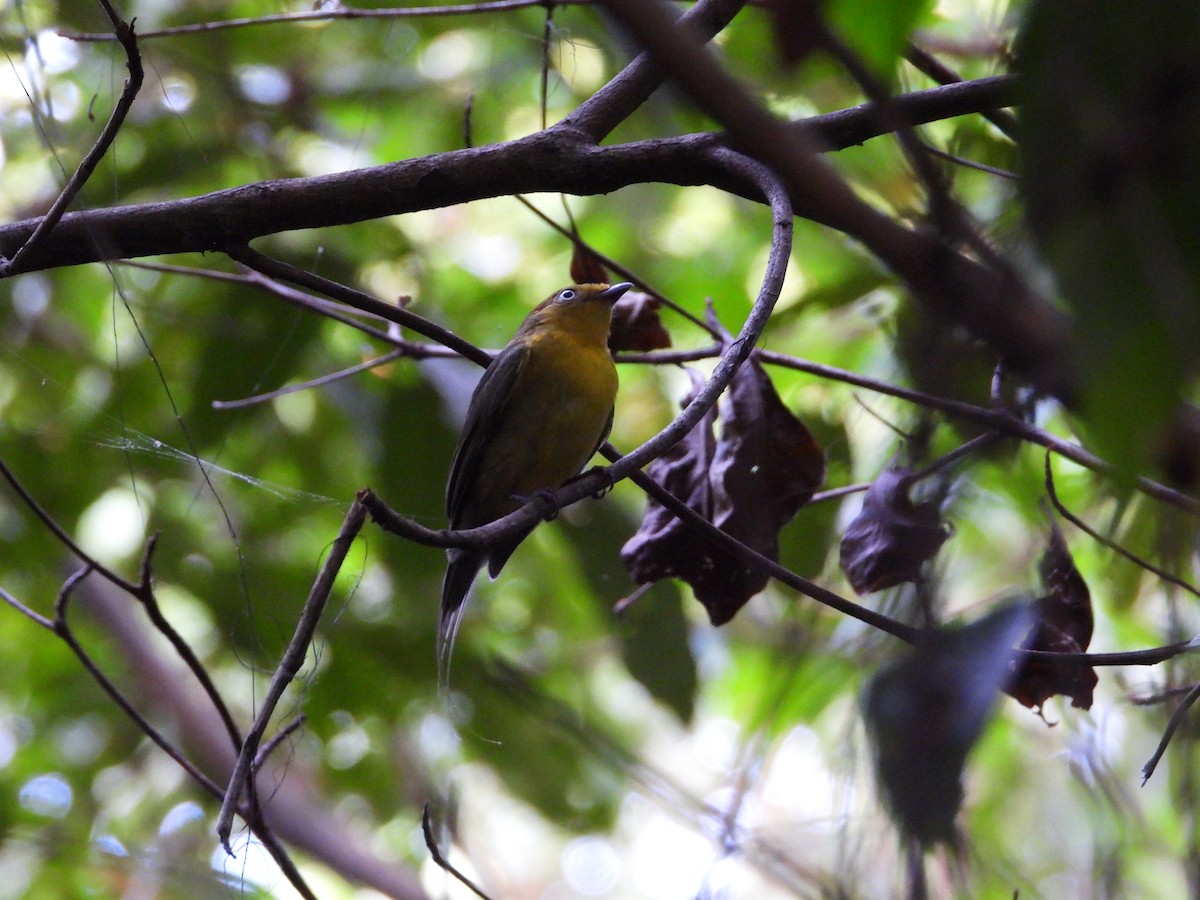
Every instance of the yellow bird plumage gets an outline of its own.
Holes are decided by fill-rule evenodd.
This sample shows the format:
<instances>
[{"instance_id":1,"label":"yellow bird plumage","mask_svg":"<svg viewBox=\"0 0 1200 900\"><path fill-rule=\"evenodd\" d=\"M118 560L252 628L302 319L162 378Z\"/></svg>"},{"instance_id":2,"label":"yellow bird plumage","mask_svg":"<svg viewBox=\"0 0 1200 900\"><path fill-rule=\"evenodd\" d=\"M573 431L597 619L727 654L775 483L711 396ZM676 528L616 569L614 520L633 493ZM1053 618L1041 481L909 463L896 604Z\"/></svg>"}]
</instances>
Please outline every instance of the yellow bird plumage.
<instances>
[{"instance_id":1,"label":"yellow bird plumage","mask_svg":"<svg viewBox=\"0 0 1200 900\"><path fill-rule=\"evenodd\" d=\"M486 370L472 396L463 430L452 462L446 493L446 507L451 529L478 527L511 513L539 491L557 488L580 472L609 434L618 382L616 369L607 345L613 304L632 284L576 284L555 292L529 313L516 334ZM492 579L532 528L480 552L450 549L443 588L439 634L439 669L445 678L466 596L480 568L486 563Z\"/></svg>"}]
</instances>

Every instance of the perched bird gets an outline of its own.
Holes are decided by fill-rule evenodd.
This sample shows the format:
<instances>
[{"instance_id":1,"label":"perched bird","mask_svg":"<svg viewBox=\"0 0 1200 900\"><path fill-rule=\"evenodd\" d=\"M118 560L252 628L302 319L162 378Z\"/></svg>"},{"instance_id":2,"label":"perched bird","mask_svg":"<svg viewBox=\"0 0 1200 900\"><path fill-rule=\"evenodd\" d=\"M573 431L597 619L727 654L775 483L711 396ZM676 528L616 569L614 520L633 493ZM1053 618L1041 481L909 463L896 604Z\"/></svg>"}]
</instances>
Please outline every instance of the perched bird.
<instances>
[{"instance_id":1,"label":"perched bird","mask_svg":"<svg viewBox=\"0 0 1200 900\"><path fill-rule=\"evenodd\" d=\"M446 507L451 529L479 527L514 511L540 491L556 489L580 472L609 434L619 379L607 344L613 305L632 285L626 284L576 284L555 292L530 312L513 338L489 365L474 391L452 463L446 493ZM532 527L480 551L451 548L443 586L438 646L439 672L444 687L465 598L480 568L486 563L493 579Z\"/></svg>"}]
</instances>

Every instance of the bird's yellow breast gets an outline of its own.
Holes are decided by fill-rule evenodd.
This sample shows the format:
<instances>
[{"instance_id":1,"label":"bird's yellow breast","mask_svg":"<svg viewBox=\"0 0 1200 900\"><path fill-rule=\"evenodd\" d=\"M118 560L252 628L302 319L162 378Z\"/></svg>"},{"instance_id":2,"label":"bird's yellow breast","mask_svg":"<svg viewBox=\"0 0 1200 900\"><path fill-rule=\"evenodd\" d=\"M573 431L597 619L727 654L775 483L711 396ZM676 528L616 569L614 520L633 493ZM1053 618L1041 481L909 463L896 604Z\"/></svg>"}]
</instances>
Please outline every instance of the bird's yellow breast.
<instances>
[{"instance_id":1,"label":"bird's yellow breast","mask_svg":"<svg viewBox=\"0 0 1200 900\"><path fill-rule=\"evenodd\" d=\"M594 452L608 423L618 387L617 373L606 346L596 347L579 341L572 335L560 331L535 335L531 341L530 352L513 395L512 421L528 423L519 433L504 436L505 452L525 461L520 471L512 472L513 492L526 496L541 489L557 487L580 471Z\"/></svg>"}]
</instances>

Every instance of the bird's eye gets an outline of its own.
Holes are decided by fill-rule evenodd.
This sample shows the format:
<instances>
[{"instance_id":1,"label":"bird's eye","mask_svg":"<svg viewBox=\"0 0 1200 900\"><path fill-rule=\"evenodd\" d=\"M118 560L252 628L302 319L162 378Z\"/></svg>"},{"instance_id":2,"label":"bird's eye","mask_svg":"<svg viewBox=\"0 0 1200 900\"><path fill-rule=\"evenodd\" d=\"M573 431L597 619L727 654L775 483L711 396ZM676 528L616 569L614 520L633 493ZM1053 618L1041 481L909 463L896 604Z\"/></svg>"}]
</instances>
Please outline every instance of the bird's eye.
<instances>
[{"instance_id":1,"label":"bird's eye","mask_svg":"<svg viewBox=\"0 0 1200 900\"><path fill-rule=\"evenodd\" d=\"M561 301L568 301L573 300L576 296L576 292L572 289L564 289L559 293L558 298Z\"/></svg>"}]
</instances>

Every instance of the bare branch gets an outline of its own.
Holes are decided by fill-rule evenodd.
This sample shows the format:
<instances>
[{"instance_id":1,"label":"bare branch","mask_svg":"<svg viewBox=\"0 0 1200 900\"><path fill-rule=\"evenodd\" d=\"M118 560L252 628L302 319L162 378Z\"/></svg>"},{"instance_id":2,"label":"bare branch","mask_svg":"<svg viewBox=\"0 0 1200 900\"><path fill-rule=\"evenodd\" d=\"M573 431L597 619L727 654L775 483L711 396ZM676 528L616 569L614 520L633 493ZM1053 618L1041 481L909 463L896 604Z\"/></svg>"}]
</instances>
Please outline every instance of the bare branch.
<instances>
[{"instance_id":1,"label":"bare branch","mask_svg":"<svg viewBox=\"0 0 1200 900\"><path fill-rule=\"evenodd\" d=\"M962 78L928 51L915 44L910 44L905 55L906 59L917 69L940 84L949 84L963 82ZM1016 141L1018 135L1019 127L1015 116L1005 110L991 110L980 113L1008 137Z\"/></svg>"},{"instance_id":2,"label":"bare branch","mask_svg":"<svg viewBox=\"0 0 1200 900\"><path fill-rule=\"evenodd\" d=\"M1174 711L1155 751L1143 767L1142 772L1143 778L1142 783L1143 787L1152 776L1165 752L1175 732L1182 723L1190 709L1200 697L1200 682L1191 688Z\"/></svg>"},{"instance_id":3,"label":"bare branch","mask_svg":"<svg viewBox=\"0 0 1200 900\"><path fill-rule=\"evenodd\" d=\"M422 811L422 830L426 846L434 862L476 895L484 900L490 900L489 896L471 880L447 860L441 852L434 836L430 813L429 805L425 804Z\"/></svg>"},{"instance_id":4,"label":"bare branch","mask_svg":"<svg viewBox=\"0 0 1200 900\"><path fill-rule=\"evenodd\" d=\"M366 518L366 508L357 498L351 505L323 566L311 589L291 640L273 676L253 726L242 743L237 761L225 792L217 825L217 833L227 852L233 855L229 840L239 799L246 788L253 792L253 764L270 719L284 691L300 670L337 575Z\"/></svg>"},{"instance_id":5,"label":"bare branch","mask_svg":"<svg viewBox=\"0 0 1200 900\"><path fill-rule=\"evenodd\" d=\"M89 564L74 574L63 584L55 603L55 617L52 624L53 632L68 646L95 681L109 697L142 732L188 774L196 783L215 796L220 796L220 788L187 758L141 714L99 667L78 641L69 625L67 616L72 594L77 585L94 571Z\"/></svg>"},{"instance_id":6,"label":"bare branch","mask_svg":"<svg viewBox=\"0 0 1200 900\"><path fill-rule=\"evenodd\" d=\"M239 409L271 401L280 397L325 386L350 377L365 371L382 366L410 355L403 349L397 349L346 368L314 378L301 383L292 384L267 392L236 400L212 401L212 408L220 410ZM449 350L446 355L452 355Z\"/></svg>"},{"instance_id":7,"label":"bare branch","mask_svg":"<svg viewBox=\"0 0 1200 900\"><path fill-rule=\"evenodd\" d=\"M514 11L527 8L541 8L561 6L591 6L598 0L485 0L485 2L414 7L368 9L339 6L311 11L219 20L148 31L140 36L144 39L174 37L259 26L317 21L449 17ZM97 42L113 40L112 34L88 33L59 30L60 37L82 42Z\"/></svg>"},{"instance_id":8,"label":"bare branch","mask_svg":"<svg viewBox=\"0 0 1200 900\"><path fill-rule=\"evenodd\" d=\"M488 354L444 327L399 306L386 303L370 295L267 256L244 246L227 251L231 257L251 269L319 292L355 308L411 329L454 350L463 356L484 366L490 364L491 358Z\"/></svg>"},{"instance_id":9,"label":"bare branch","mask_svg":"<svg viewBox=\"0 0 1200 900\"><path fill-rule=\"evenodd\" d=\"M223 786L236 763L236 750L207 698L198 692L140 622L129 614L123 596L106 581L90 577L79 585L80 603L113 640L128 668L126 681L146 697L148 705L160 716L166 716L212 780L201 787L219 802L224 794ZM414 873L405 866L381 860L351 835L345 824L331 812L329 798L321 795L303 769L290 762L287 769L266 760L267 770L258 772L259 782L275 785L259 814L246 803L239 812L270 853L278 858L278 840L285 840L347 878L369 886L389 897L417 900L425 896Z\"/></svg>"},{"instance_id":10,"label":"bare branch","mask_svg":"<svg viewBox=\"0 0 1200 900\"><path fill-rule=\"evenodd\" d=\"M1138 566L1155 575L1164 581L1174 585L1200 598L1200 590L1186 580L1172 574L1126 549L1116 542L1102 535L1073 513L1060 501L1056 490L1051 465L1050 451L1045 454L1045 484L1048 496L1056 511L1062 516L1099 543Z\"/></svg>"},{"instance_id":11,"label":"bare branch","mask_svg":"<svg viewBox=\"0 0 1200 900\"><path fill-rule=\"evenodd\" d=\"M578 131L597 144L645 102L663 84L665 77L663 70L652 60L649 54L642 54L600 90L564 119L561 126ZM702 0L680 18L694 28L700 39L707 41L721 31L746 4L746 0Z\"/></svg>"},{"instance_id":12,"label":"bare branch","mask_svg":"<svg viewBox=\"0 0 1200 900\"><path fill-rule=\"evenodd\" d=\"M53 535L61 543L90 570L102 576L127 593L137 595L140 586L131 582L104 566L85 551L74 540L49 514L24 486L2 459L0 459L0 477L4 478L18 495L22 501Z\"/></svg>"}]
</instances>

